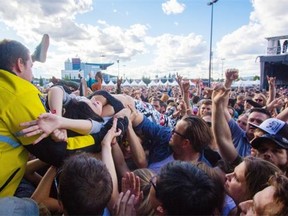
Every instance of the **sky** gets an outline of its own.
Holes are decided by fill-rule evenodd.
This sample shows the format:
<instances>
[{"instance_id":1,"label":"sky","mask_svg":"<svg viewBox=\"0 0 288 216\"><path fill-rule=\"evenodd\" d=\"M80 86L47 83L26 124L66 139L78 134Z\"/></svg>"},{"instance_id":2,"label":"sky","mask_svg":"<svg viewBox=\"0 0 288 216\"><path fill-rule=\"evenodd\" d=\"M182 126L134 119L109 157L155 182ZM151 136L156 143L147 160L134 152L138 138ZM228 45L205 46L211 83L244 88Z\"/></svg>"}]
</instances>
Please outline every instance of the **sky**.
<instances>
[{"instance_id":1,"label":"sky","mask_svg":"<svg viewBox=\"0 0 288 216\"><path fill-rule=\"evenodd\" d=\"M10 0L1 2L0 11L0 39L13 39L24 43L32 53L45 33L50 35L50 44L46 63L34 63L33 70L34 76L49 78L54 76L60 79L65 60L80 56L82 62L97 63L115 63L107 69L106 73L133 79L138 79L144 76L153 79L156 75L160 77L177 73L186 78L208 78L212 6L208 6L208 0L72 0ZM216 79L221 78L226 68L238 68L242 77L260 75L260 65L258 56L266 55L267 42L266 37L288 35L288 19L287 12L288 0L219 0L213 5L212 58L212 69L211 76Z\"/></svg>"}]
</instances>

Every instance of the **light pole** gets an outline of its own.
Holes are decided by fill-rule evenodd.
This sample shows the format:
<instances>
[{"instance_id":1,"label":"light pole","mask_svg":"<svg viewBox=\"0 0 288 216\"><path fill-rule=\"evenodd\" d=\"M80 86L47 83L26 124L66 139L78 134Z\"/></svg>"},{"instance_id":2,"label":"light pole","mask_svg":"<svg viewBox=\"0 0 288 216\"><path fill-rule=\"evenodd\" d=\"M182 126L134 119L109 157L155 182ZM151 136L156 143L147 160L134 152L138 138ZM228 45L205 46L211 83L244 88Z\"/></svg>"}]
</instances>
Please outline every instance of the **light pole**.
<instances>
[{"instance_id":1,"label":"light pole","mask_svg":"<svg viewBox=\"0 0 288 216\"><path fill-rule=\"evenodd\" d=\"M208 86L209 88L211 85L211 71L212 55L212 42L213 26L213 7L214 3L215 3L219 0L212 0L206 4L208 4L208 6L211 6L211 22L210 37L210 45L209 60L209 71Z\"/></svg>"},{"instance_id":2,"label":"light pole","mask_svg":"<svg viewBox=\"0 0 288 216\"><path fill-rule=\"evenodd\" d=\"M223 68L224 70L224 62L225 58L221 58L222 64L222 77L221 77L224 81L224 77L223 74L224 76L223 72L224 74Z\"/></svg>"},{"instance_id":3,"label":"light pole","mask_svg":"<svg viewBox=\"0 0 288 216\"><path fill-rule=\"evenodd\" d=\"M119 60L120 62L119 58L117 61L118 67L118 79L119 77Z\"/></svg>"}]
</instances>

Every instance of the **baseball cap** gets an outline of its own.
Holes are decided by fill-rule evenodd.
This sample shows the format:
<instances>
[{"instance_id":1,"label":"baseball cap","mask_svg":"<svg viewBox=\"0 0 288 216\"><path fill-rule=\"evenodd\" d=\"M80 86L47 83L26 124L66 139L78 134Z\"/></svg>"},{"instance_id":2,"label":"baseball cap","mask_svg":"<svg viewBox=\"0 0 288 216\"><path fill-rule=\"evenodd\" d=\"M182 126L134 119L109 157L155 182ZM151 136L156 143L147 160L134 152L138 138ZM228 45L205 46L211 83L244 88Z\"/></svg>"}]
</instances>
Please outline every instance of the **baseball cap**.
<instances>
[{"instance_id":1,"label":"baseball cap","mask_svg":"<svg viewBox=\"0 0 288 216\"><path fill-rule=\"evenodd\" d=\"M252 147L256 149L266 140L270 140L282 148L287 149L288 149L288 124L278 119L274 118L271 118L267 119L259 125L258 126L254 124L249 124L257 128L258 128L264 132L266 133L260 137L255 138L251 143Z\"/></svg>"}]
</instances>

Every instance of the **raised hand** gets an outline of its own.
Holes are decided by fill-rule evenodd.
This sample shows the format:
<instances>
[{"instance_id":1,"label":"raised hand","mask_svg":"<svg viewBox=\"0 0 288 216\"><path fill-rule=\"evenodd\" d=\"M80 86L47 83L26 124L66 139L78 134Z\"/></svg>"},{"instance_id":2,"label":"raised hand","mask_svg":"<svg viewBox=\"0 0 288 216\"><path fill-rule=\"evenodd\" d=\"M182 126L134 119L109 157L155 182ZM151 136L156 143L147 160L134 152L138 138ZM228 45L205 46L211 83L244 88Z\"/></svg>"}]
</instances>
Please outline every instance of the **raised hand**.
<instances>
[{"instance_id":1,"label":"raised hand","mask_svg":"<svg viewBox=\"0 0 288 216\"><path fill-rule=\"evenodd\" d=\"M111 144L116 142L116 137L120 136L120 135L122 131L119 128L117 132L117 118L114 118L113 120L113 124L112 126L103 139L101 143L103 144L101 145L111 145Z\"/></svg>"},{"instance_id":2,"label":"raised hand","mask_svg":"<svg viewBox=\"0 0 288 216\"><path fill-rule=\"evenodd\" d=\"M238 79L239 75L239 70L234 68L232 69L227 69L225 73L226 79L226 80L233 81Z\"/></svg>"},{"instance_id":3,"label":"raised hand","mask_svg":"<svg viewBox=\"0 0 288 216\"><path fill-rule=\"evenodd\" d=\"M127 193L125 192L129 191L135 196L134 205L134 206L138 206L143 198L143 194L140 190L140 178L137 176L132 172L127 172L123 178L122 179L122 192Z\"/></svg>"},{"instance_id":4,"label":"raised hand","mask_svg":"<svg viewBox=\"0 0 288 216\"><path fill-rule=\"evenodd\" d=\"M277 77L269 77L268 75L266 76L269 86L275 87L273 86L275 86L276 78Z\"/></svg>"},{"instance_id":5,"label":"raised hand","mask_svg":"<svg viewBox=\"0 0 288 216\"><path fill-rule=\"evenodd\" d=\"M176 76L175 78L179 86L181 86L181 81L182 83L183 76L179 75L177 71Z\"/></svg>"},{"instance_id":6,"label":"raised hand","mask_svg":"<svg viewBox=\"0 0 288 216\"><path fill-rule=\"evenodd\" d=\"M212 99L215 104L225 104L227 102L229 93L230 91L230 89L226 89L223 85L219 85L215 87L212 94Z\"/></svg>"},{"instance_id":7,"label":"raised hand","mask_svg":"<svg viewBox=\"0 0 288 216\"><path fill-rule=\"evenodd\" d=\"M184 93L189 91L190 85L190 84L189 80L186 80L182 81L182 84Z\"/></svg>"},{"instance_id":8,"label":"raised hand","mask_svg":"<svg viewBox=\"0 0 288 216\"><path fill-rule=\"evenodd\" d=\"M128 190L128 191L124 192L126 193L122 192L120 194L118 200L113 209L113 215L120 216L128 216L126 215L132 216L136 216L136 212L134 204L135 202L135 195Z\"/></svg>"}]
</instances>

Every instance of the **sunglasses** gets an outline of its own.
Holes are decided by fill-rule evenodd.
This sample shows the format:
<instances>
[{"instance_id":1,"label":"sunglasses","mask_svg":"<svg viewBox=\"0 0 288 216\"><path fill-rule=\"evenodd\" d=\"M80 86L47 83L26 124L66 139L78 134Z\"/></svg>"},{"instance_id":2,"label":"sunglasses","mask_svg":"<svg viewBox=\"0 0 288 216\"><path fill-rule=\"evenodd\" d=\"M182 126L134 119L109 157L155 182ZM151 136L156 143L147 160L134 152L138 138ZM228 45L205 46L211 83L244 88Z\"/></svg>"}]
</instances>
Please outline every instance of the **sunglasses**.
<instances>
[{"instance_id":1,"label":"sunglasses","mask_svg":"<svg viewBox=\"0 0 288 216\"><path fill-rule=\"evenodd\" d=\"M256 102L263 102L263 100L261 99L255 99Z\"/></svg>"},{"instance_id":2,"label":"sunglasses","mask_svg":"<svg viewBox=\"0 0 288 216\"><path fill-rule=\"evenodd\" d=\"M178 132L174 129L172 131L172 135L175 134L185 139L186 139L188 138L184 135Z\"/></svg>"},{"instance_id":3,"label":"sunglasses","mask_svg":"<svg viewBox=\"0 0 288 216\"><path fill-rule=\"evenodd\" d=\"M157 182L157 175L154 176L150 179L149 184L152 185L152 186L157 194L156 180Z\"/></svg>"}]
</instances>

